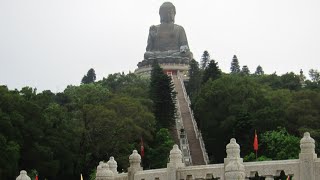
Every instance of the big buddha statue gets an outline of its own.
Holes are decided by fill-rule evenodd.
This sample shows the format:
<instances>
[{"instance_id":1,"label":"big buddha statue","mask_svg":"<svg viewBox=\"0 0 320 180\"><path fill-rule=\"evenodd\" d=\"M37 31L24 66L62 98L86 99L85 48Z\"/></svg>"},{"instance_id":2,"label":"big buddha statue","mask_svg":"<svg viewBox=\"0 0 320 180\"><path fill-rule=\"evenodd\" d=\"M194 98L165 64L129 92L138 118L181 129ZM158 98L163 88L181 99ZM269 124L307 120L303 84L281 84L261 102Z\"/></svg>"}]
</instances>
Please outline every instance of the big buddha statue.
<instances>
[{"instance_id":1,"label":"big buddha statue","mask_svg":"<svg viewBox=\"0 0 320 180\"><path fill-rule=\"evenodd\" d=\"M160 20L161 23L158 25L152 25L149 30L148 40L147 43L146 51L144 55L144 60L138 64L138 68L145 65L149 65L153 60L157 60L160 64L163 63L181 63L188 64L192 58L192 54L189 49L187 38L185 31L183 27L174 23L176 12L175 6L170 2L166 2L161 5L159 10Z\"/></svg>"}]
</instances>

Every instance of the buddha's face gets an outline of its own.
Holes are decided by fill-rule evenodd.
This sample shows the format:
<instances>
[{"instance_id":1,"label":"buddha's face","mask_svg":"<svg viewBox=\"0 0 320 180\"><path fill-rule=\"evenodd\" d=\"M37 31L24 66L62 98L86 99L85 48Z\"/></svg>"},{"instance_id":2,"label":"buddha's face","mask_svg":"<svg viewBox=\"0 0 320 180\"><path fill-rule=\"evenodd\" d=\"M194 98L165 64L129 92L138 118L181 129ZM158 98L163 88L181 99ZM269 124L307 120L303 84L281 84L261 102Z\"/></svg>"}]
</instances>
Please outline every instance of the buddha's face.
<instances>
[{"instance_id":1,"label":"buddha's face","mask_svg":"<svg viewBox=\"0 0 320 180\"><path fill-rule=\"evenodd\" d=\"M173 8L166 8L168 9L164 9L162 13L160 14L161 20L161 22L170 23L174 22L175 14L175 12Z\"/></svg>"},{"instance_id":2,"label":"buddha's face","mask_svg":"<svg viewBox=\"0 0 320 180\"><path fill-rule=\"evenodd\" d=\"M175 7L174 8L173 4L169 3L164 3L160 8L159 15L160 13L161 23L165 22L163 23L172 23L174 22L175 14L176 14Z\"/></svg>"}]
</instances>

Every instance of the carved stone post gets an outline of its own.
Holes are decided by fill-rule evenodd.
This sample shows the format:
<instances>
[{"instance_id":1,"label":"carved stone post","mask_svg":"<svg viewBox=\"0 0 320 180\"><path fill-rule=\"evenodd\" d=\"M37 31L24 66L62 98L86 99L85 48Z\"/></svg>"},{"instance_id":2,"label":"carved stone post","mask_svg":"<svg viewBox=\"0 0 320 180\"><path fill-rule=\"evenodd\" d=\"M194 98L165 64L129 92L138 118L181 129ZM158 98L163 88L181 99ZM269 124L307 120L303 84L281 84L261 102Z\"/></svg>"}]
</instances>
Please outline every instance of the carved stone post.
<instances>
[{"instance_id":1,"label":"carved stone post","mask_svg":"<svg viewBox=\"0 0 320 180\"><path fill-rule=\"evenodd\" d=\"M225 179L228 180L245 180L245 171L242 158L240 158L240 148L239 144L236 143L236 139L232 138L230 141L230 143L226 146L227 158L224 159L225 169Z\"/></svg>"},{"instance_id":2,"label":"carved stone post","mask_svg":"<svg viewBox=\"0 0 320 180\"><path fill-rule=\"evenodd\" d=\"M305 132L307 133L304 133L304 137L300 140L300 145L301 151L299 155L300 165L300 178L301 180L306 179L311 180L315 180L315 166L314 161L317 157L317 155L315 152L315 142L313 138L311 137L309 132Z\"/></svg>"},{"instance_id":3,"label":"carved stone post","mask_svg":"<svg viewBox=\"0 0 320 180\"><path fill-rule=\"evenodd\" d=\"M109 169L109 165L108 164L101 161L100 160L98 167L97 165L96 180L113 180L113 172Z\"/></svg>"},{"instance_id":4,"label":"carved stone post","mask_svg":"<svg viewBox=\"0 0 320 180\"><path fill-rule=\"evenodd\" d=\"M137 150L133 150L133 153L129 156L129 160L130 166L128 169L128 179L130 180L134 180L134 175L137 171L141 171L143 170L141 166L141 157L138 153Z\"/></svg>"},{"instance_id":5,"label":"carved stone post","mask_svg":"<svg viewBox=\"0 0 320 180\"><path fill-rule=\"evenodd\" d=\"M15 179L18 180L30 180L32 179L28 176L26 171L25 170L21 170L20 173L20 175Z\"/></svg>"},{"instance_id":6,"label":"carved stone post","mask_svg":"<svg viewBox=\"0 0 320 180\"><path fill-rule=\"evenodd\" d=\"M117 162L115 161L113 156L112 155L107 163L109 165L109 169L115 174L118 174L117 169Z\"/></svg>"},{"instance_id":7,"label":"carved stone post","mask_svg":"<svg viewBox=\"0 0 320 180\"><path fill-rule=\"evenodd\" d=\"M96 176L96 180L98 180L98 177L99 179L102 173L102 166L104 162L102 161L100 161L98 167L97 165Z\"/></svg>"},{"instance_id":8,"label":"carved stone post","mask_svg":"<svg viewBox=\"0 0 320 180\"><path fill-rule=\"evenodd\" d=\"M181 167L185 167L185 165L182 161L182 153L178 146L178 145L175 144L170 152L170 157L169 155L170 161L171 162L167 163L167 179L170 180L176 180L177 178L177 169Z\"/></svg>"}]
</instances>

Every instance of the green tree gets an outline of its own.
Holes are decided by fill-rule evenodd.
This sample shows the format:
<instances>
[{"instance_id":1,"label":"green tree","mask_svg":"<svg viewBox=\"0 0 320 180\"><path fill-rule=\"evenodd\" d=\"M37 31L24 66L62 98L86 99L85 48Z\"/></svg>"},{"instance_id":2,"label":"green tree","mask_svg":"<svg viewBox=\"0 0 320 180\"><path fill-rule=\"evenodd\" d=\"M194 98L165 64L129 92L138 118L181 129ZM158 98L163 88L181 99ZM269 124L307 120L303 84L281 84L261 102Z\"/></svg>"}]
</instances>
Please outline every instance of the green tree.
<instances>
[{"instance_id":1,"label":"green tree","mask_svg":"<svg viewBox=\"0 0 320 180\"><path fill-rule=\"evenodd\" d=\"M168 129L162 128L156 133L156 135L154 141L150 144L152 144L152 147L147 148L146 151L146 158L151 160L153 161L148 161L151 163L146 163L146 166L150 167L151 169L160 168L165 168L168 162L168 159L170 151L172 148L174 144L174 142L172 138Z\"/></svg>"},{"instance_id":2,"label":"green tree","mask_svg":"<svg viewBox=\"0 0 320 180\"><path fill-rule=\"evenodd\" d=\"M1 133L0 134L0 177L4 179L9 179L14 176L18 169L18 162L20 158L20 149L21 147L15 141L9 140Z\"/></svg>"},{"instance_id":3,"label":"green tree","mask_svg":"<svg viewBox=\"0 0 320 180\"><path fill-rule=\"evenodd\" d=\"M222 77L216 80L210 80L202 86L199 96L195 99L194 109L195 117L200 125L206 145L209 156L212 162L222 162L225 153L224 148L232 137L236 137L240 144L246 144L242 146L241 152L245 155L252 148L244 142L251 142L251 136L248 135L252 132L253 125L258 117L254 115L258 111L265 105L265 101L263 87L247 77L224 75Z\"/></svg>"},{"instance_id":4,"label":"green tree","mask_svg":"<svg viewBox=\"0 0 320 180\"><path fill-rule=\"evenodd\" d=\"M280 78L276 73L272 73L274 74L266 75L266 74L262 76L253 76L252 78L258 83L263 84L267 86L272 88L273 89L281 89L282 87Z\"/></svg>"},{"instance_id":5,"label":"green tree","mask_svg":"<svg viewBox=\"0 0 320 180\"><path fill-rule=\"evenodd\" d=\"M5 86L0 86L0 179L14 179L20 169L25 169L29 172L38 172L40 177L45 177L51 179L76 179L81 172L86 179L96 167L99 161L108 159L112 155L116 157L119 169L126 169L128 165L128 156L136 146L142 136L151 149L157 149L161 145L153 143L156 138L156 124L153 112L153 101L147 96L150 80L131 74L117 73L107 78L95 83L83 84L79 86L68 86L63 92L55 94L50 91L44 91L37 94L35 89L28 87L11 91ZM152 158L144 162L150 164L157 164Z\"/></svg>"},{"instance_id":6,"label":"green tree","mask_svg":"<svg viewBox=\"0 0 320 180\"><path fill-rule=\"evenodd\" d=\"M260 144L262 152L259 152L262 154L267 157L271 158L275 160L294 159L298 159L298 157L300 150L300 138L297 137L289 134L284 128L280 128L272 131L268 131L262 134L261 133Z\"/></svg>"},{"instance_id":7,"label":"green tree","mask_svg":"<svg viewBox=\"0 0 320 180\"><path fill-rule=\"evenodd\" d=\"M173 85L169 76L165 74L160 66L157 62L154 62L152 68L151 76L150 89L150 97L153 102L153 110L155 117L159 127L166 128L171 128L175 121L175 115L176 111L175 106L175 98L174 85Z\"/></svg>"},{"instance_id":8,"label":"green tree","mask_svg":"<svg viewBox=\"0 0 320 180\"><path fill-rule=\"evenodd\" d=\"M135 142L142 136L147 139L151 139L155 129L155 120L150 108L151 102L138 96L136 97L122 92L130 86L125 86L119 82L114 84L114 88L119 89L122 93L115 94L111 92L106 88L107 84L103 84L103 82L86 84L79 86L70 86L64 91L70 101L66 106L71 112L72 119L78 123L75 130L80 138L75 142L78 146L77 150L74 154L79 158L76 163L76 173L82 172L86 178L102 159L106 160L111 156L116 156L119 169L126 169L128 164L127 157L131 152L134 147ZM127 79L127 82L134 81Z\"/></svg>"},{"instance_id":9,"label":"green tree","mask_svg":"<svg viewBox=\"0 0 320 180\"><path fill-rule=\"evenodd\" d=\"M264 105L254 113L253 114L255 120L253 123L253 127L258 128L260 132L263 132L278 129L276 128L280 126L284 126L287 124L286 111L287 107L291 104L293 99L292 97L292 93L287 89L281 89L273 90L270 88L266 87L262 87L261 91L264 91L264 101L260 102L260 103Z\"/></svg>"},{"instance_id":10,"label":"green tree","mask_svg":"<svg viewBox=\"0 0 320 180\"><path fill-rule=\"evenodd\" d=\"M20 91L20 94L27 100L31 100L36 97L36 93L37 89L35 87L34 89L30 87L26 86L27 87L23 87Z\"/></svg>"},{"instance_id":11,"label":"green tree","mask_svg":"<svg viewBox=\"0 0 320 180\"><path fill-rule=\"evenodd\" d=\"M88 70L87 75L84 76L81 81L82 84L87 84L95 82L96 78L95 70L92 68Z\"/></svg>"},{"instance_id":12,"label":"green tree","mask_svg":"<svg viewBox=\"0 0 320 180\"><path fill-rule=\"evenodd\" d=\"M254 74L257 75L264 75L264 73L263 68L259 65L258 65Z\"/></svg>"},{"instance_id":13,"label":"green tree","mask_svg":"<svg viewBox=\"0 0 320 180\"><path fill-rule=\"evenodd\" d=\"M307 131L311 133L312 137L318 142L320 141L320 125L319 121L320 117L320 93L316 91L306 90L301 91L293 92L293 100L286 109L286 117L288 121L287 129L291 133L296 135L300 135ZM317 147L317 151L319 152L319 147Z\"/></svg>"},{"instance_id":14,"label":"green tree","mask_svg":"<svg viewBox=\"0 0 320 180\"><path fill-rule=\"evenodd\" d=\"M204 69L202 80L202 84L206 83L209 79L215 80L219 78L219 76L220 78L222 73L218 65L218 62L216 62L213 60L211 60L209 64L205 70Z\"/></svg>"},{"instance_id":15,"label":"green tree","mask_svg":"<svg viewBox=\"0 0 320 180\"><path fill-rule=\"evenodd\" d=\"M292 90L297 90L301 89L300 76L297 75L292 72L284 74L280 78L280 88L282 88Z\"/></svg>"},{"instance_id":16,"label":"green tree","mask_svg":"<svg viewBox=\"0 0 320 180\"><path fill-rule=\"evenodd\" d=\"M246 76L249 75L250 75L250 71L247 65L244 65L241 70L241 74Z\"/></svg>"},{"instance_id":17,"label":"green tree","mask_svg":"<svg viewBox=\"0 0 320 180\"><path fill-rule=\"evenodd\" d=\"M320 89L320 83L313 82L309 80L306 80L305 83L305 88L308 89L316 91L318 91L319 93Z\"/></svg>"},{"instance_id":18,"label":"green tree","mask_svg":"<svg viewBox=\"0 0 320 180\"><path fill-rule=\"evenodd\" d=\"M150 79L142 76L139 76L133 73L130 73L126 75L122 73L116 73L114 74L109 74L107 78L103 78L103 80L99 81L98 84L100 84L104 87L111 91L113 93L121 94L125 94L134 97L145 98L145 96L148 92L150 83Z\"/></svg>"},{"instance_id":19,"label":"green tree","mask_svg":"<svg viewBox=\"0 0 320 180\"><path fill-rule=\"evenodd\" d=\"M50 104L55 103L56 103L56 95L49 90L45 90L41 92L36 95L33 100L36 104L40 106L41 109L43 109L47 108Z\"/></svg>"},{"instance_id":20,"label":"green tree","mask_svg":"<svg viewBox=\"0 0 320 180\"><path fill-rule=\"evenodd\" d=\"M187 91L191 99L197 94L200 88L201 84L201 72L199 67L199 63L193 59L190 63L189 74L189 81L187 85Z\"/></svg>"},{"instance_id":21,"label":"green tree","mask_svg":"<svg viewBox=\"0 0 320 180\"><path fill-rule=\"evenodd\" d=\"M66 178L72 178L77 170L74 166L78 160L76 156L77 152L75 151L78 147L80 136L76 130L78 123L72 121L66 107L61 106L56 103L50 103L42 113L44 118L42 119L45 123L44 129L43 145L48 147L46 151L52 156L49 156L39 162L38 166L34 167L38 170L40 174L48 178L54 178L60 176Z\"/></svg>"},{"instance_id":22,"label":"green tree","mask_svg":"<svg viewBox=\"0 0 320 180\"><path fill-rule=\"evenodd\" d=\"M236 55L234 55L232 60L230 70L232 74L240 73L240 68L238 59Z\"/></svg>"},{"instance_id":23,"label":"green tree","mask_svg":"<svg viewBox=\"0 0 320 180\"><path fill-rule=\"evenodd\" d=\"M320 72L318 70L314 69L310 69L309 71L309 75L312 81L316 83L319 83L320 81Z\"/></svg>"},{"instance_id":24,"label":"green tree","mask_svg":"<svg viewBox=\"0 0 320 180\"><path fill-rule=\"evenodd\" d=\"M210 61L210 55L206 49L203 53L203 54L201 58L201 69L204 69L202 70L206 69Z\"/></svg>"}]
</instances>

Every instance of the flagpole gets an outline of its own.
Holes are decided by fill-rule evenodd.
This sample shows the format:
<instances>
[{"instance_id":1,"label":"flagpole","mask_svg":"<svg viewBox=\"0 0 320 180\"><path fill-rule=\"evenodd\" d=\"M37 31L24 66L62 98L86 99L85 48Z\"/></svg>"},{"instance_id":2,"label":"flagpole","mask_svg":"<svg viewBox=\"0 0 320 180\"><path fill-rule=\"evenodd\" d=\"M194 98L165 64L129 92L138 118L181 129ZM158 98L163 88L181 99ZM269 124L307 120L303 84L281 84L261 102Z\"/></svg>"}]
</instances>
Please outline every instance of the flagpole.
<instances>
[{"instance_id":1,"label":"flagpole","mask_svg":"<svg viewBox=\"0 0 320 180\"><path fill-rule=\"evenodd\" d=\"M255 154L256 156L256 162L257 160L257 156L258 158L257 153L257 149Z\"/></svg>"},{"instance_id":2,"label":"flagpole","mask_svg":"<svg viewBox=\"0 0 320 180\"><path fill-rule=\"evenodd\" d=\"M254 140L253 147L255 152L256 160L257 162L258 155L257 151L258 153L258 138L256 130L255 131Z\"/></svg>"}]
</instances>

